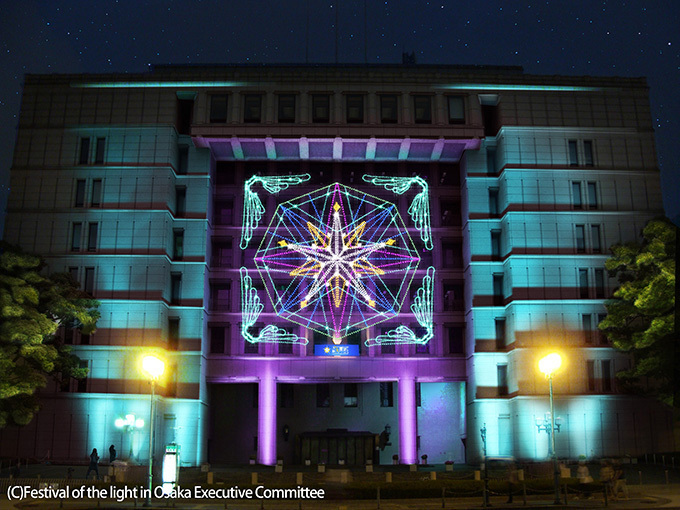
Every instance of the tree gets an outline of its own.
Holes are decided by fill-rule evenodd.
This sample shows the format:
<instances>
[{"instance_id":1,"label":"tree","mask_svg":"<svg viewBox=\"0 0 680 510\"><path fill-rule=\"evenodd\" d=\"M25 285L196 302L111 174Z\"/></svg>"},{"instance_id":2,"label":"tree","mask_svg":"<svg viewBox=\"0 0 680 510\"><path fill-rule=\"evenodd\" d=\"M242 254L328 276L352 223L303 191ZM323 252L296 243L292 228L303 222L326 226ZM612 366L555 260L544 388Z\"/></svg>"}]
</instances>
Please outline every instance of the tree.
<instances>
[{"instance_id":1,"label":"tree","mask_svg":"<svg viewBox=\"0 0 680 510\"><path fill-rule=\"evenodd\" d=\"M48 277L41 274L46 265L39 256L23 253L19 248L0 242L0 428L9 424L24 425L30 422L39 407L35 393L41 387L45 386L48 378L72 377L81 378L87 376L87 369L80 368L79 361L60 340L55 334L60 325L76 328L87 334L93 332L99 317L98 304L91 296L79 290L78 284L67 274L54 274Z\"/></svg>"},{"instance_id":2,"label":"tree","mask_svg":"<svg viewBox=\"0 0 680 510\"><path fill-rule=\"evenodd\" d=\"M630 369L619 372L617 376L624 386L639 392L652 395L669 405L673 403L676 369L674 356L678 339L675 329L675 281L676 229L666 218L651 220L643 230L643 243L618 244L612 247L613 256L607 260L605 266L611 277L617 277L620 285L606 305L608 314L599 327L613 343L615 348L632 354L634 364Z\"/></svg>"}]
</instances>

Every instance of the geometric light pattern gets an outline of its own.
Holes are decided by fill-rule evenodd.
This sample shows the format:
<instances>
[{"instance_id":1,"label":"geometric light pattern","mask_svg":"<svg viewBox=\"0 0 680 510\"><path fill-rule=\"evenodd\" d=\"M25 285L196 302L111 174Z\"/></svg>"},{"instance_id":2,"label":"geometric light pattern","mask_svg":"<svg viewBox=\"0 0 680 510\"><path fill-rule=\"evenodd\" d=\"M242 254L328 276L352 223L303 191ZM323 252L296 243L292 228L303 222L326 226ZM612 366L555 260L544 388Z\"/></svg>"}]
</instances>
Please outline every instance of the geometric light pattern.
<instances>
[{"instance_id":1,"label":"geometric light pattern","mask_svg":"<svg viewBox=\"0 0 680 510\"><path fill-rule=\"evenodd\" d=\"M240 270L241 288L241 311L242 315L241 332L244 339L251 343L295 343L306 345L309 341L305 338L301 338L294 334L287 332L283 329L271 324L262 329L256 338L248 331L256 322L264 307L255 289L252 284L252 279L248 274L247 268L241 266Z\"/></svg>"},{"instance_id":2,"label":"geometric light pattern","mask_svg":"<svg viewBox=\"0 0 680 510\"><path fill-rule=\"evenodd\" d=\"M434 337L433 322L434 277L435 268L431 266L427 270L426 275L423 279L423 285L418 290L410 308L419 324L425 331L422 337L418 337L417 334L407 327L402 325L376 337L366 340L365 344L368 346L403 343L425 344Z\"/></svg>"},{"instance_id":3,"label":"geometric light pattern","mask_svg":"<svg viewBox=\"0 0 680 510\"><path fill-rule=\"evenodd\" d=\"M405 193L414 184L421 186L422 190L414 198L408 210L415 225L415 228L421 233L421 239L424 243L427 250L432 250L433 246L431 232L429 189L427 182L420 177L404 177L382 176L365 175L361 178L366 182L383 187L388 190L400 195Z\"/></svg>"},{"instance_id":4,"label":"geometric light pattern","mask_svg":"<svg viewBox=\"0 0 680 510\"><path fill-rule=\"evenodd\" d=\"M299 175L277 176L263 176L253 175L245 182L244 189L244 203L242 229L241 235L240 248L245 249L252 238L253 231L258 225L265 212L265 209L258 195L251 190L252 186L258 182L262 183L263 187L270 193L277 193L288 188L291 185L296 185L306 181L312 177L308 174L303 174Z\"/></svg>"},{"instance_id":5,"label":"geometric light pattern","mask_svg":"<svg viewBox=\"0 0 680 510\"><path fill-rule=\"evenodd\" d=\"M397 316L405 299L420 259L396 206L391 203L345 185L336 183L280 204L276 210L255 257L255 262L269 297L278 316L331 337L335 343L341 343L343 338L357 331Z\"/></svg>"}]
</instances>

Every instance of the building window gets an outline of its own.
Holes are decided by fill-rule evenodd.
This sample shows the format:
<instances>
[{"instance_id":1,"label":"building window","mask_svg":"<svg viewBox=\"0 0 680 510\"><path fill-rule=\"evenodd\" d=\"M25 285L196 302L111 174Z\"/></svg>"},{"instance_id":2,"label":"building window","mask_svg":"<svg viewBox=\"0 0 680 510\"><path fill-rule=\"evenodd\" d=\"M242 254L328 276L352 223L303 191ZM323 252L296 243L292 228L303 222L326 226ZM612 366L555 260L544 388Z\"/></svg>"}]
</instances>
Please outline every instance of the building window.
<instances>
[{"instance_id":1,"label":"building window","mask_svg":"<svg viewBox=\"0 0 680 510\"><path fill-rule=\"evenodd\" d=\"M442 265L446 268L455 268L462 269L463 267L462 245L460 242L446 241L442 241Z\"/></svg>"},{"instance_id":2,"label":"building window","mask_svg":"<svg viewBox=\"0 0 680 510\"><path fill-rule=\"evenodd\" d=\"M465 327L463 326L454 325L452 326L447 326L448 346L448 350L449 354L464 354L465 350Z\"/></svg>"},{"instance_id":3,"label":"building window","mask_svg":"<svg viewBox=\"0 0 680 510\"><path fill-rule=\"evenodd\" d=\"M277 385L279 406L282 408L294 408L294 385L289 383L281 383Z\"/></svg>"},{"instance_id":4,"label":"building window","mask_svg":"<svg viewBox=\"0 0 680 510\"><path fill-rule=\"evenodd\" d=\"M578 166L578 155L577 140L568 140L569 163L570 166Z\"/></svg>"},{"instance_id":5,"label":"building window","mask_svg":"<svg viewBox=\"0 0 680 510\"><path fill-rule=\"evenodd\" d=\"M582 299L587 299L589 296L588 270L582 268L578 269L579 291L579 297Z\"/></svg>"},{"instance_id":6,"label":"building window","mask_svg":"<svg viewBox=\"0 0 680 510\"><path fill-rule=\"evenodd\" d=\"M345 383L344 386L344 407L358 407L358 385L355 383Z\"/></svg>"},{"instance_id":7,"label":"building window","mask_svg":"<svg viewBox=\"0 0 680 510\"><path fill-rule=\"evenodd\" d=\"M602 382L602 392L612 392L613 388L612 383L612 365L611 360L601 360Z\"/></svg>"},{"instance_id":8,"label":"building window","mask_svg":"<svg viewBox=\"0 0 680 510\"><path fill-rule=\"evenodd\" d=\"M184 229L173 229L173 260L183 260L184 236Z\"/></svg>"},{"instance_id":9,"label":"building window","mask_svg":"<svg viewBox=\"0 0 680 510\"><path fill-rule=\"evenodd\" d=\"M71 241L71 251L77 252L80 251L81 247L82 227L82 223L78 222L72 224Z\"/></svg>"},{"instance_id":10,"label":"building window","mask_svg":"<svg viewBox=\"0 0 680 510\"><path fill-rule=\"evenodd\" d=\"M591 209L598 209L597 188L597 182L587 182L588 202L588 207Z\"/></svg>"},{"instance_id":11,"label":"building window","mask_svg":"<svg viewBox=\"0 0 680 510\"><path fill-rule=\"evenodd\" d=\"M213 223L216 225L233 225L233 215L234 203L233 199L222 199L216 201L214 205L213 216Z\"/></svg>"},{"instance_id":12,"label":"building window","mask_svg":"<svg viewBox=\"0 0 680 510\"><path fill-rule=\"evenodd\" d=\"M102 187L102 179L96 179L92 181L91 199L90 204L91 207L101 207Z\"/></svg>"},{"instance_id":13,"label":"building window","mask_svg":"<svg viewBox=\"0 0 680 510\"><path fill-rule=\"evenodd\" d=\"M593 335L591 314L581 314L582 324L582 329L584 333L584 337L586 344L592 344L592 339Z\"/></svg>"},{"instance_id":14,"label":"building window","mask_svg":"<svg viewBox=\"0 0 680 510\"><path fill-rule=\"evenodd\" d=\"M595 392L595 364L594 360L586 360L587 380L587 392Z\"/></svg>"},{"instance_id":15,"label":"building window","mask_svg":"<svg viewBox=\"0 0 680 510\"><path fill-rule=\"evenodd\" d=\"M381 348L381 354L396 354L396 345L393 343L381 343L380 350ZM381 328L381 335L385 335L394 328L390 327Z\"/></svg>"},{"instance_id":16,"label":"building window","mask_svg":"<svg viewBox=\"0 0 680 510\"><path fill-rule=\"evenodd\" d=\"M381 123L387 124L396 123L398 122L398 99L396 95L380 95L380 101Z\"/></svg>"},{"instance_id":17,"label":"building window","mask_svg":"<svg viewBox=\"0 0 680 510\"><path fill-rule=\"evenodd\" d=\"M259 354L259 342L251 342L247 340L244 343L244 354L255 354L255 355ZM251 328L250 333L255 337L259 336L259 328Z\"/></svg>"},{"instance_id":18,"label":"building window","mask_svg":"<svg viewBox=\"0 0 680 510\"><path fill-rule=\"evenodd\" d=\"M461 226L462 222L460 206L459 202L451 201L441 201L441 226Z\"/></svg>"},{"instance_id":19,"label":"building window","mask_svg":"<svg viewBox=\"0 0 680 510\"><path fill-rule=\"evenodd\" d=\"M602 253L601 241L600 230L600 225L591 225L591 237L592 249L593 253Z\"/></svg>"},{"instance_id":20,"label":"building window","mask_svg":"<svg viewBox=\"0 0 680 510\"><path fill-rule=\"evenodd\" d=\"M498 189L494 188L490 188L488 192L489 194L489 214L495 216L500 214L499 207L499 193Z\"/></svg>"},{"instance_id":21,"label":"building window","mask_svg":"<svg viewBox=\"0 0 680 510\"><path fill-rule=\"evenodd\" d=\"M487 173L490 174L497 174L496 157L496 147L487 147L486 151L486 155Z\"/></svg>"},{"instance_id":22,"label":"building window","mask_svg":"<svg viewBox=\"0 0 680 510\"><path fill-rule=\"evenodd\" d=\"M68 273L73 280L74 282L79 283L79 267L75 266L73 266L68 268Z\"/></svg>"},{"instance_id":23,"label":"building window","mask_svg":"<svg viewBox=\"0 0 680 510\"><path fill-rule=\"evenodd\" d=\"M218 282L210 282L210 309L213 311L218 311L225 312L230 310L230 304L231 290L230 283Z\"/></svg>"},{"instance_id":24,"label":"building window","mask_svg":"<svg viewBox=\"0 0 680 510\"><path fill-rule=\"evenodd\" d=\"M354 94L346 95L346 123L364 123L364 99L363 95Z\"/></svg>"},{"instance_id":25,"label":"building window","mask_svg":"<svg viewBox=\"0 0 680 510\"><path fill-rule=\"evenodd\" d=\"M295 95L291 94L282 94L278 96L278 122L283 123L291 123L295 122L295 105L296 99Z\"/></svg>"},{"instance_id":26,"label":"building window","mask_svg":"<svg viewBox=\"0 0 680 510\"><path fill-rule=\"evenodd\" d=\"M217 186L227 186L235 184L236 172L236 163L233 161L217 161L215 164L215 180Z\"/></svg>"},{"instance_id":27,"label":"building window","mask_svg":"<svg viewBox=\"0 0 680 510\"><path fill-rule=\"evenodd\" d=\"M176 317L172 317L168 319L168 344L169 348L173 350L177 350L179 346L180 332L180 319Z\"/></svg>"},{"instance_id":28,"label":"building window","mask_svg":"<svg viewBox=\"0 0 680 510\"><path fill-rule=\"evenodd\" d=\"M86 180L78 179L76 183L76 190L74 207L78 207L79 208L84 207L85 200L85 196Z\"/></svg>"},{"instance_id":29,"label":"building window","mask_svg":"<svg viewBox=\"0 0 680 510\"><path fill-rule=\"evenodd\" d=\"M576 253L585 253L585 225L575 225L575 235Z\"/></svg>"},{"instance_id":30,"label":"building window","mask_svg":"<svg viewBox=\"0 0 680 510\"><path fill-rule=\"evenodd\" d=\"M170 300L171 304L176 305L180 304L181 296L181 291L182 273L178 272L172 272L171 275L171 298Z\"/></svg>"},{"instance_id":31,"label":"building window","mask_svg":"<svg viewBox=\"0 0 680 510\"><path fill-rule=\"evenodd\" d=\"M508 394L507 368L507 364L497 364L497 375L498 395L503 396Z\"/></svg>"},{"instance_id":32,"label":"building window","mask_svg":"<svg viewBox=\"0 0 680 510\"><path fill-rule=\"evenodd\" d=\"M594 269L595 283L595 290L597 299L603 299L605 296L605 284L604 269Z\"/></svg>"},{"instance_id":33,"label":"building window","mask_svg":"<svg viewBox=\"0 0 680 510\"><path fill-rule=\"evenodd\" d=\"M413 96L414 104L414 117L415 123L420 124L432 124L431 96L421 95Z\"/></svg>"},{"instance_id":34,"label":"building window","mask_svg":"<svg viewBox=\"0 0 680 510\"><path fill-rule=\"evenodd\" d=\"M210 116L209 123L226 123L227 119L227 106L228 104L227 95L211 95L210 98Z\"/></svg>"},{"instance_id":35,"label":"building window","mask_svg":"<svg viewBox=\"0 0 680 510\"><path fill-rule=\"evenodd\" d=\"M88 223L88 242L87 247L88 251L93 252L97 250L98 232L98 223Z\"/></svg>"},{"instance_id":36,"label":"building window","mask_svg":"<svg viewBox=\"0 0 680 510\"><path fill-rule=\"evenodd\" d=\"M429 341L425 343L416 343L415 350L416 354L429 354L430 350L430 345ZM420 338L424 337L425 331L424 333L424 328L419 328L422 330L416 332L416 335Z\"/></svg>"},{"instance_id":37,"label":"building window","mask_svg":"<svg viewBox=\"0 0 680 510\"><path fill-rule=\"evenodd\" d=\"M262 96L259 94L246 94L244 97L244 123L257 123L261 122L261 118Z\"/></svg>"},{"instance_id":38,"label":"building window","mask_svg":"<svg viewBox=\"0 0 680 510\"><path fill-rule=\"evenodd\" d=\"M447 99L448 104L448 108L449 124L465 124L465 117L464 98L460 96L448 96Z\"/></svg>"},{"instance_id":39,"label":"building window","mask_svg":"<svg viewBox=\"0 0 680 510\"><path fill-rule=\"evenodd\" d=\"M225 327L220 326L218 327L210 327L210 353L215 354L223 354L225 351Z\"/></svg>"},{"instance_id":40,"label":"building window","mask_svg":"<svg viewBox=\"0 0 680 510\"><path fill-rule=\"evenodd\" d=\"M495 318L494 322L495 328L495 332L496 350L504 350L506 346L506 318Z\"/></svg>"},{"instance_id":41,"label":"building window","mask_svg":"<svg viewBox=\"0 0 680 510\"><path fill-rule=\"evenodd\" d=\"M85 267L84 291L91 296L95 293L94 292L95 284L94 286L95 272L95 267Z\"/></svg>"},{"instance_id":42,"label":"building window","mask_svg":"<svg viewBox=\"0 0 680 510\"><path fill-rule=\"evenodd\" d=\"M213 238L211 262L211 266L216 267L232 267L233 256L232 239L219 239Z\"/></svg>"},{"instance_id":43,"label":"building window","mask_svg":"<svg viewBox=\"0 0 680 510\"><path fill-rule=\"evenodd\" d=\"M394 403L393 392L393 382L380 382L380 407L393 407Z\"/></svg>"},{"instance_id":44,"label":"building window","mask_svg":"<svg viewBox=\"0 0 680 510\"><path fill-rule=\"evenodd\" d=\"M186 187L182 186L177 186L175 190L175 216L179 218L184 217L186 213Z\"/></svg>"},{"instance_id":45,"label":"building window","mask_svg":"<svg viewBox=\"0 0 680 510\"><path fill-rule=\"evenodd\" d=\"M460 311L464 310L464 288L462 283L444 283L443 287L444 301L444 311Z\"/></svg>"},{"instance_id":46,"label":"building window","mask_svg":"<svg viewBox=\"0 0 680 510\"><path fill-rule=\"evenodd\" d=\"M316 94L312 96L312 123L329 123L330 119L330 96L326 94Z\"/></svg>"},{"instance_id":47,"label":"building window","mask_svg":"<svg viewBox=\"0 0 680 510\"><path fill-rule=\"evenodd\" d=\"M494 230L490 232L491 238L491 254L493 258L497 259L501 257L501 230Z\"/></svg>"},{"instance_id":48,"label":"building window","mask_svg":"<svg viewBox=\"0 0 680 510\"><path fill-rule=\"evenodd\" d=\"M422 407L422 390L420 381L415 383L416 403L416 407Z\"/></svg>"},{"instance_id":49,"label":"building window","mask_svg":"<svg viewBox=\"0 0 680 510\"><path fill-rule=\"evenodd\" d=\"M278 352L280 355L283 354L287 355L289 354L293 354L293 343L289 343L285 342L287 343L279 343L278 346Z\"/></svg>"},{"instance_id":50,"label":"building window","mask_svg":"<svg viewBox=\"0 0 680 510\"><path fill-rule=\"evenodd\" d=\"M183 99L179 97L177 99L177 118L176 125L178 133L189 135L191 130L191 126L193 119L194 99Z\"/></svg>"},{"instance_id":51,"label":"building window","mask_svg":"<svg viewBox=\"0 0 680 510\"><path fill-rule=\"evenodd\" d=\"M597 333L600 346L601 345L609 345L610 343L605 333L599 329L599 324L606 318L606 314L602 313L604 314L597 314L597 325L598 323Z\"/></svg>"},{"instance_id":52,"label":"building window","mask_svg":"<svg viewBox=\"0 0 680 510\"><path fill-rule=\"evenodd\" d=\"M81 138L80 143L79 164L83 165L87 165L89 161L90 143L90 138Z\"/></svg>"},{"instance_id":53,"label":"building window","mask_svg":"<svg viewBox=\"0 0 680 510\"><path fill-rule=\"evenodd\" d=\"M583 142L584 152L584 164L587 166L594 166L593 147L593 142L590 140L586 140Z\"/></svg>"},{"instance_id":54,"label":"building window","mask_svg":"<svg viewBox=\"0 0 680 510\"><path fill-rule=\"evenodd\" d=\"M330 408L330 384L324 383L317 383L316 386L316 408Z\"/></svg>"},{"instance_id":55,"label":"building window","mask_svg":"<svg viewBox=\"0 0 680 510\"><path fill-rule=\"evenodd\" d=\"M104 164L104 159L106 139L104 138L96 138L95 159L95 164Z\"/></svg>"},{"instance_id":56,"label":"building window","mask_svg":"<svg viewBox=\"0 0 680 510\"><path fill-rule=\"evenodd\" d=\"M494 306L502 306L504 299L504 274L493 274L493 296Z\"/></svg>"},{"instance_id":57,"label":"building window","mask_svg":"<svg viewBox=\"0 0 680 510\"><path fill-rule=\"evenodd\" d=\"M88 377L83 377L85 378L79 379L77 381L77 392L81 392L82 393L87 392L87 385ZM89 362L86 360L80 360L79 364L79 368L84 369L88 369L89 367Z\"/></svg>"},{"instance_id":58,"label":"building window","mask_svg":"<svg viewBox=\"0 0 680 510\"><path fill-rule=\"evenodd\" d=\"M574 209L582 209L583 205L582 201L581 186L581 182L572 182L572 201Z\"/></svg>"}]
</instances>

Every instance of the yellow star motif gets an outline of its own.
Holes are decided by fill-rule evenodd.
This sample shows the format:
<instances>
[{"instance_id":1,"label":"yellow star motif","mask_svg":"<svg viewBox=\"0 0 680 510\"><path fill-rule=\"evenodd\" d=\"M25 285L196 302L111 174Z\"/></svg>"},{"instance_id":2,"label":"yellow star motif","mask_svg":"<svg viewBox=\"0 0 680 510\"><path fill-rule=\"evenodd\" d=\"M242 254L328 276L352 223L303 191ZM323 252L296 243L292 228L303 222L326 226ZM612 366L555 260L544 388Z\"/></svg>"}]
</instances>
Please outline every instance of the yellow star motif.
<instances>
[{"instance_id":1,"label":"yellow star motif","mask_svg":"<svg viewBox=\"0 0 680 510\"><path fill-rule=\"evenodd\" d=\"M330 352L330 348L329 347L325 347L324 350L325 353L329 353Z\"/></svg>"}]
</instances>

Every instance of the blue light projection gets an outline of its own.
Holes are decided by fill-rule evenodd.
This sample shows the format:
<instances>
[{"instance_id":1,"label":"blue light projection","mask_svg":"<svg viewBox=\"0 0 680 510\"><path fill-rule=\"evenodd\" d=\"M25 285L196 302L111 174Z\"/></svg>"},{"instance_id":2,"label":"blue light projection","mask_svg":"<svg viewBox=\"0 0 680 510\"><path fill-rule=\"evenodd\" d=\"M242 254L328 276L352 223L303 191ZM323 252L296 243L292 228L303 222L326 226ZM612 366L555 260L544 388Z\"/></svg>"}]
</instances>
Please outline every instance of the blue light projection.
<instances>
[{"instance_id":1,"label":"blue light projection","mask_svg":"<svg viewBox=\"0 0 680 510\"><path fill-rule=\"evenodd\" d=\"M410 343L419 344L425 344L434 337L433 318L434 278L435 268L431 266L427 269L426 275L423 279L423 285L418 289L414 301L411 305L411 310L416 318L421 327L425 329L425 333L421 338L408 327L402 325L393 330L391 330L372 339L367 339L364 344L368 346L373 346L385 344Z\"/></svg>"},{"instance_id":2,"label":"blue light projection","mask_svg":"<svg viewBox=\"0 0 680 510\"><path fill-rule=\"evenodd\" d=\"M258 225L265 212L265 209L257 194L251 190L252 186L259 182L263 185L264 189L270 193L274 194L286 189L292 185L296 185L311 179L310 174L299 174L301 175L277 176L263 176L253 175L245 182L244 189L244 204L241 240L240 243L240 248L245 249L252 238L253 231Z\"/></svg>"},{"instance_id":3,"label":"blue light projection","mask_svg":"<svg viewBox=\"0 0 680 510\"><path fill-rule=\"evenodd\" d=\"M364 175L362 179L367 182L377 186L382 186L387 190L397 194L401 195L410 189L411 185L419 185L423 190L415 196L408 210L416 228L421 233L421 239L424 243L427 250L432 250L433 246L431 234L430 204L429 197L429 188L427 182L420 177L404 177L382 176Z\"/></svg>"},{"instance_id":4,"label":"blue light projection","mask_svg":"<svg viewBox=\"0 0 680 510\"><path fill-rule=\"evenodd\" d=\"M297 343L305 346L309 341L305 338L301 338L294 334L287 332L283 329L271 324L262 329L259 335L255 337L247 331L256 323L264 307L255 289L252 284L252 279L248 274L247 268L241 266L240 270L241 288L241 308L242 316L241 333L244 339L251 343Z\"/></svg>"},{"instance_id":5,"label":"blue light projection","mask_svg":"<svg viewBox=\"0 0 680 510\"><path fill-rule=\"evenodd\" d=\"M330 337L336 345L347 335L396 316L400 310L420 260L412 240L395 205L361 191L336 183L279 204L255 257L255 262L277 315Z\"/></svg>"}]
</instances>

